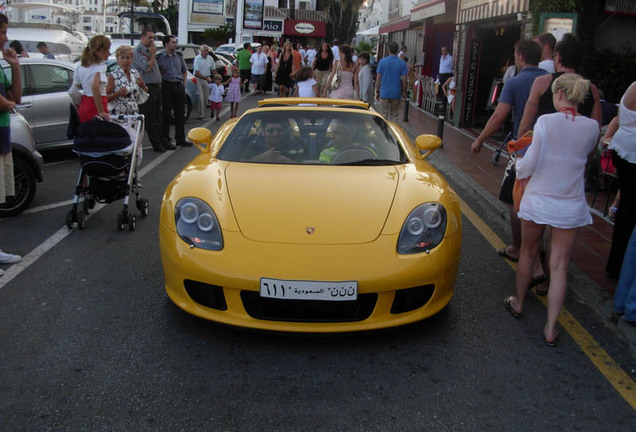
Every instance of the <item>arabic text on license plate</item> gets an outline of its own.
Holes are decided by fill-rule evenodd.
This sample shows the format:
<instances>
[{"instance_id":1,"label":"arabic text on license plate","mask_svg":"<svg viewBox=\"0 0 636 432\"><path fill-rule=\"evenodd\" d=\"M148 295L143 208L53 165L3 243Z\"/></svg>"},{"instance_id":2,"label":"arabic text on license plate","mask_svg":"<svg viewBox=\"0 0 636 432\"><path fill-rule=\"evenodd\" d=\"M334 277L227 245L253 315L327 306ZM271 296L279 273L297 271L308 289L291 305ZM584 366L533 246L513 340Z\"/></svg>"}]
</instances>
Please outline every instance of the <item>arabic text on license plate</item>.
<instances>
[{"instance_id":1,"label":"arabic text on license plate","mask_svg":"<svg viewBox=\"0 0 636 432\"><path fill-rule=\"evenodd\" d=\"M265 278L261 278L260 283L260 293L261 297L295 300L312 300L335 301L351 301L357 299L357 281L324 282L316 281L304 281L282 280Z\"/></svg>"}]
</instances>

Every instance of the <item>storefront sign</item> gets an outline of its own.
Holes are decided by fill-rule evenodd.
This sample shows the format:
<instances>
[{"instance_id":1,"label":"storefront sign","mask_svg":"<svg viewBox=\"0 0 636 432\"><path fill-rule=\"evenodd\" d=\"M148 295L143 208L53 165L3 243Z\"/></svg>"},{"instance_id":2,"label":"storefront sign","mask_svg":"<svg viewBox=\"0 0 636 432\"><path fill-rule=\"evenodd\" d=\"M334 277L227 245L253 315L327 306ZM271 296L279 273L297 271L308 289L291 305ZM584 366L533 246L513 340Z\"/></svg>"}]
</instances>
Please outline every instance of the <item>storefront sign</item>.
<instances>
[{"instance_id":1,"label":"storefront sign","mask_svg":"<svg viewBox=\"0 0 636 432\"><path fill-rule=\"evenodd\" d=\"M261 30L263 26L263 21L264 7L263 0L244 0L244 13L243 28L246 29Z\"/></svg>"},{"instance_id":2,"label":"storefront sign","mask_svg":"<svg viewBox=\"0 0 636 432\"><path fill-rule=\"evenodd\" d=\"M475 108L477 93L478 71L480 53L480 41L477 39L472 39L470 46L469 59L467 73L464 103L464 113L463 120L467 122L474 122Z\"/></svg>"},{"instance_id":3,"label":"storefront sign","mask_svg":"<svg viewBox=\"0 0 636 432\"><path fill-rule=\"evenodd\" d=\"M223 14L223 0L193 0L192 5L192 13L218 14Z\"/></svg>"},{"instance_id":4,"label":"storefront sign","mask_svg":"<svg viewBox=\"0 0 636 432\"><path fill-rule=\"evenodd\" d=\"M263 26L263 30L265 31L278 32L282 32L283 28L283 21L264 20Z\"/></svg>"},{"instance_id":5,"label":"storefront sign","mask_svg":"<svg viewBox=\"0 0 636 432\"><path fill-rule=\"evenodd\" d=\"M286 19L284 22L284 35L297 36L322 37L326 37L326 22L318 21L305 21Z\"/></svg>"},{"instance_id":6,"label":"storefront sign","mask_svg":"<svg viewBox=\"0 0 636 432\"><path fill-rule=\"evenodd\" d=\"M303 23L299 23L294 26L294 30L298 33L303 34L309 34L314 32L315 31L315 27L310 23L306 22L301 22Z\"/></svg>"},{"instance_id":7,"label":"storefront sign","mask_svg":"<svg viewBox=\"0 0 636 432\"><path fill-rule=\"evenodd\" d=\"M411 9L411 22L424 20L424 19L440 15L446 13L445 0L435 0L418 6Z\"/></svg>"}]
</instances>

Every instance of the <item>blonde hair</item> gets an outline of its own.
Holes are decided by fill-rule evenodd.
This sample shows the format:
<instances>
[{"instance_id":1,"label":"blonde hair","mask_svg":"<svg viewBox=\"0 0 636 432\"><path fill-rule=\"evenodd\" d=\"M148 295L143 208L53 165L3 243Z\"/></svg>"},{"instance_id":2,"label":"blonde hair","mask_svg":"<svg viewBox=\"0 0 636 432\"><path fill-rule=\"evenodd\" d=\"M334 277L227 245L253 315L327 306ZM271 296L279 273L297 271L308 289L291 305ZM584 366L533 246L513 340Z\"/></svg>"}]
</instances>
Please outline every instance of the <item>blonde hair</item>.
<instances>
[{"instance_id":1,"label":"blonde hair","mask_svg":"<svg viewBox=\"0 0 636 432\"><path fill-rule=\"evenodd\" d=\"M118 61L122 55L126 53L130 53L132 57L133 53L133 50L131 46L125 45L121 45L123 46L118 47L115 52L116 58Z\"/></svg>"},{"instance_id":2,"label":"blonde hair","mask_svg":"<svg viewBox=\"0 0 636 432\"><path fill-rule=\"evenodd\" d=\"M83 49L80 61L82 66L87 67L93 64L101 63L102 59L97 55L97 52L103 49L109 49L111 45L111 40L107 36L101 35L97 35L90 39L86 47Z\"/></svg>"},{"instance_id":3,"label":"blonde hair","mask_svg":"<svg viewBox=\"0 0 636 432\"><path fill-rule=\"evenodd\" d=\"M568 102L577 105L581 103L586 97L589 91L590 85L590 81L577 74L571 73L565 73L556 79L552 84L551 89L553 94L556 94L559 90L563 92Z\"/></svg>"}]
</instances>

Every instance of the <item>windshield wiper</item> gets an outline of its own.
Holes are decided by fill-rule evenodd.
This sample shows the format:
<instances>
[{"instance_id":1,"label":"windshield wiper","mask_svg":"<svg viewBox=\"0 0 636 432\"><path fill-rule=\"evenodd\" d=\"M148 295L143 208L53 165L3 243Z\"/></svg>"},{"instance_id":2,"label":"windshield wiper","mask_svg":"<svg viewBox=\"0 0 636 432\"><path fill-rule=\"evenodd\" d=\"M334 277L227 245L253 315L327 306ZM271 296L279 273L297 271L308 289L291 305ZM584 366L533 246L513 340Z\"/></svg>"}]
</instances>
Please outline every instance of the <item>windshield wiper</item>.
<instances>
[{"instance_id":1,"label":"windshield wiper","mask_svg":"<svg viewBox=\"0 0 636 432\"><path fill-rule=\"evenodd\" d=\"M334 164L341 166L373 166L396 165L401 164L404 162L394 160L386 159L380 159L371 158L367 159L363 159L363 160L344 163L338 164Z\"/></svg>"}]
</instances>

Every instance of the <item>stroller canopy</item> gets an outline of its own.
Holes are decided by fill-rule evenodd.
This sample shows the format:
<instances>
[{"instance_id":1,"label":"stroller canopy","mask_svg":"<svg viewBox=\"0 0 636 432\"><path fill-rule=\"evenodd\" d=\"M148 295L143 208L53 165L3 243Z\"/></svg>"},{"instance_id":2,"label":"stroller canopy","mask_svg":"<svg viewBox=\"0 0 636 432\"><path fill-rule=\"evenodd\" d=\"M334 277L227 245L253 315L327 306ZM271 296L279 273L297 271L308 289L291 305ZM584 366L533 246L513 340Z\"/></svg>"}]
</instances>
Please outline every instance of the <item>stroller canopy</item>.
<instances>
[{"instance_id":1,"label":"stroller canopy","mask_svg":"<svg viewBox=\"0 0 636 432\"><path fill-rule=\"evenodd\" d=\"M99 119L95 119L82 123L79 127L74 141L73 150L78 153L110 153L126 149L132 145L131 138L128 132L123 127L118 124Z\"/></svg>"}]
</instances>

